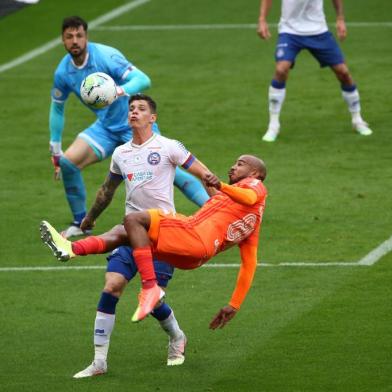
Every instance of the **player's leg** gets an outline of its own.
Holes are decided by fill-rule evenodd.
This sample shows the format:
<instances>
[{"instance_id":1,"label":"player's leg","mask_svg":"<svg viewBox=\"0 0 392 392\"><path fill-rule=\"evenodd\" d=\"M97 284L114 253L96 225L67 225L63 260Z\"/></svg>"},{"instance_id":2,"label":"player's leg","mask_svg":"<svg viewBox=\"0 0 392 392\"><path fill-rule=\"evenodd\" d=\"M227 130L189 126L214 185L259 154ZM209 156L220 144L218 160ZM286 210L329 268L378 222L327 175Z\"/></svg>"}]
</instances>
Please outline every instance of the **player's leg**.
<instances>
[{"instance_id":1,"label":"player's leg","mask_svg":"<svg viewBox=\"0 0 392 392\"><path fill-rule=\"evenodd\" d=\"M64 236L69 237L83 234L79 227L80 224L86 213L86 192L81 171L87 166L98 161L97 157L87 142L80 138L76 138L76 139L61 157L59 163L61 168L62 178L67 200L73 215L73 222L64 232Z\"/></svg>"},{"instance_id":2,"label":"player's leg","mask_svg":"<svg viewBox=\"0 0 392 392\"><path fill-rule=\"evenodd\" d=\"M151 314L159 323L162 329L166 332L169 337L167 364L169 366L181 365L185 360L185 348L187 341L185 334L181 329L171 307L166 302L160 301L151 313ZM166 263L154 260L154 267L157 278L158 285L163 288L167 287L169 281L172 277L174 269L172 266Z\"/></svg>"},{"instance_id":3,"label":"player's leg","mask_svg":"<svg viewBox=\"0 0 392 392\"><path fill-rule=\"evenodd\" d=\"M82 378L96 376L107 372L107 361L110 339L115 323L116 306L128 282L136 273L136 268L127 263L122 262L127 258L127 250L123 247L119 247L113 254L108 257L108 262L107 271L105 277L105 284L98 303L94 327L94 360L87 368L75 374L73 378Z\"/></svg>"},{"instance_id":4,"label":"player's leg","mask_svg":"<svg viewBox=\"0 0 392 392\"><path fill-rule=\"evenodd\" d=\"M65 238L59 233L47 221L42 221L40 225L41 239L50 249L58 260L64 262L69 260L69 259L90 254L97 254L106 253L113 250L119 246L129 244L127 233L122 225L117 225L107 232L97 236L91 236L77 241L71 242Z\"/></svg>"},{"instance_id":5,"label":"player's leg","mask_svg":"<svg viewBox=\"0 0 392 392\"><path fill-rule=\"evenodd\" d=\"M174 183L176 187L178 187L185 196L200 207L209 199L209 196L202 184L198 179L191 174L182 169L178 167L176 169Z\"/></svg>"},{"instance_id":6,"label":"player's leg","mask_svg":"<svg viewBox=\"0 0 392 392\"><path fill-rule=\"evenodd\" d=\"M86 213L86 191L81 172L86 166L102 160L111 155L117 145L117 141L113 138L111 133L103 127L99 121L96 122L79 134L76 139L60 159L60 165L67 199L74 217L72 224L61 234L67 238L83 234L79 226Z\"/></svg>"},{"instance_id":7,"label":"player's leg","mask_svg":"<svg viewBox=\"0 0 392 392\"><path fill-rule=\"evenodd\" d=\"M362 118L360 111L360 100L358 91L347 66L345 62L343 54L333 35L329 31L312 37L308 37L307 45L310 52L319 62L321 67L329 66L335 74L341 85L342 95L347 104L352 117L352 125L357 132L363 135L370 135L372 132Z\"/></svg>"},{"instance_id":8,"label":"player's leg","mask_svg":"<svg viewBox=\"0 0 392 392\"><path fill-rule=\"evenodd\" d=\"M360 134L366 136L371 135L372 131L369 127L367 123L362 119L361 113L360 98L358 90L356 85L353 80L346 63L342 63L331 66L331 68L340 82L342 93L343 98L347 105L352 118L352 125L355 130Z\"/></svg>"},{"instance_id":9,"label":"player's leg","mask_svg":"<svg viewBox=\"0 0 392 392\"><path fill-rule=\"evenodd\" d=\"M280 114L286 95L286 82L288 78L289 72L295 61L296 56L301 49L301 47L294 36L290 34L280 34L277 44L275 54L275 59L276 63L274 76L269 87L268 95L269 109L269 123L267 131L263 137L263 141L271 142L275 141L280 131Z\"/></svg>"}]
</instances>

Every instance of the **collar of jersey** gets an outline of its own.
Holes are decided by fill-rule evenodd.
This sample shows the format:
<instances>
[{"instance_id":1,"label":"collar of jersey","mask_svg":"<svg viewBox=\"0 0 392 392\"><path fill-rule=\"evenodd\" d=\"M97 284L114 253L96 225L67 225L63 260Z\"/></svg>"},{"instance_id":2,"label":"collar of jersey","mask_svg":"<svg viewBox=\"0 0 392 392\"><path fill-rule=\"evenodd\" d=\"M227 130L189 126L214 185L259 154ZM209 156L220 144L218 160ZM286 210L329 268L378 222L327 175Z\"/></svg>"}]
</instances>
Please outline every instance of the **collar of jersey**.
<instances>
[{"instance_id":1,"label":"collar of jersey","mask_svg":"<svg viewBox=\"0 0 392 392\"><path fill-rule=\"evenodd\" d=\"M78 66L75 64L71 56L71 63L75 68L79 69L83 69L86 65L88 62L89 56L89 52L87 52L86 57L82 65Z\"/></svg>"},{"instance_id":2,"label":"collar of jersey","mask_svg":"<svg viewBox=\"0 0 392 392\"><path fill-rule=\"evenodd\" d=\"M155 134L154 132L153 135L147 140L143 143L144 144L138 145L133 143L133 139L131 139L130 143L133 148L140 149L142 148L154 140L157 136L156 132Z\"/></svg>"}]
</instances>

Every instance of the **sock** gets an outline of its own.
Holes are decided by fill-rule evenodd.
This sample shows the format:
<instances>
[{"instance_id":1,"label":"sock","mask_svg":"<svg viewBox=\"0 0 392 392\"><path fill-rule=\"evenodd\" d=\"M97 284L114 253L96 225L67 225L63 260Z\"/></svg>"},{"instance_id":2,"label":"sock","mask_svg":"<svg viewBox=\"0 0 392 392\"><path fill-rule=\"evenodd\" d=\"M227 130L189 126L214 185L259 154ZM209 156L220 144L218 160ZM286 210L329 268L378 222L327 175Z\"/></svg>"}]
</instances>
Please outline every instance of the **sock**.
<instances>
[{"instance_id":1,"label":"sock","mask_svg":"<svg viewBox=\"0 0 392 392\"><path fill-rule=\"evenodd\" d=\"M72 242L72 248L73 252L77 255L84 255L93 254L106 253L107 249L105 240L100 237L95 236L91 236L84 239Z\"/></svg>"},{"instance_id":2,"label":"sock","mask_svg":"<svg viewBox=\"0 0 392 392\"><path fill-rule=\"evenodd\" d=\"M269 127L279 127L279 117L282 106L286 95L285 82L279 82L273 79L269 88L269 96L268 94L269 102L269 108L270 118Z\"/></svg>"},{"instance_id":3,"label":"sock","mask_svg":"<svg viewBox=\"0 0 392 392\"><path fill-rule=\"evenodd\" d=\"M343 98L347 104L349 112L351 113L353 123L354 122L361 122L363 121L360 113L361 109L360 104L360 98L359 93L355 85L349 86L347 86L341 85L342 93Z\"/></svg>"},{"instance_id":4,"label":"sock","mask_svg":"<svg viewBox=\"0 0 392 392\"><path fill-rule=\"evenodd\" d=\"M181 330L172 310L166 303L164 303L150 314L156 318L159 322L162 328L169 336L171 338L175 340L183 336L183 331Z\"/></svg>"},{"instance_id":5,"label":"sock","mask_svg":"<svg viewBox=\"0 0 392 392\"><path fill-rule=\"evenodd\" d=\"M156 276L155 274L152 256L151 249L149 246L145 247L135 248L133 251L133 256L138 268L139 273L141 277L142 283L142 287L146 289L150 288L156 284L157 284Z\"/></svg>"},{"instance_id":6,"label":"sock","mask_svg":"<svg viewBox=\"0 0 392 392\"><path fill-rule=\"evenodd\" d=\"M177 167L176 169L174 183L181 191L186 197L200 207L205 204L205 203L209 198L209 196L202 184L199 180L189 173Z\"/></svg>"},{"instance_id":7,"label":"sock","mask_svg":"<svg viewBox=\"0 0 392 392\"><path fill-rule=\"evenodd\" d=\"M81 173L80 169L65 157L61 156L59 163L61 168L62 177L65 191L68 202L74 217L74 221L80 224L81 220L80 217L84 217L86 210L86 192L85 187Z\"/></svg>"},{"instance_id":8,"label":"sock","mask_svg":"<svg viewBox=\"0 0 392 392\"><path fill-rule=\"evenodd\" d=\"M106 292L102 292L100 300L98 304L98 309L96 315L94 330L94 339L95 353L94 360L107 360L108 351L110 342L110 338L112 331L114 327L115 319L115 314L116 306L118 302L119 298L116 297Z\"/></svg>"}]
</instances>

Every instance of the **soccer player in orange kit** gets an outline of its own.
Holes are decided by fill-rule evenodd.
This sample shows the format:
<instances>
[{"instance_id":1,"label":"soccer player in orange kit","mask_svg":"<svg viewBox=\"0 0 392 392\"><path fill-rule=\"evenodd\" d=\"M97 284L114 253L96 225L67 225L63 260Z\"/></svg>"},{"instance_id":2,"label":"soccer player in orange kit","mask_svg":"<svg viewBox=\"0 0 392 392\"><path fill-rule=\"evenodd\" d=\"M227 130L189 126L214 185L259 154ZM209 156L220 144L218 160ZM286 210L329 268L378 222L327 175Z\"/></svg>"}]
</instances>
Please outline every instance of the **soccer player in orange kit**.
<instances>
[{"instance_id":1,"label":"soccer player in orange kit","mask_svg":"<svg viewBox=\"0 0 392 392\"><path fill-rule=\"evenodd\" d=\"M139 304L131 321L140 321L148 315L164 294L157 283L152 261L154 256L180 269L196 269L217 254L235 245L240 247L241 264L236 285L229 304L221 309L209 324L212 329L222 327L235 316L246 296L251 285L257 264L257 254L258 240L267 191L263 183L266 176L266 168L263 160L251 155L241 155L229 171L229 184L223 183L214 174L207 174L203 180L207 186L215 188L217 192L204 206L193 215L188 217L163 213L155 209L127 214L124 220L124 230L111 231L100 235L73 242L68 241L59 235L54 228L46 222L42 223L48 232L44 241L59 260L65 261L78 255L107 252L121 245L130 244L133 249L133 256L138 267L142 282L142 289L139 298Z\"/></svg>"}]
</instances>

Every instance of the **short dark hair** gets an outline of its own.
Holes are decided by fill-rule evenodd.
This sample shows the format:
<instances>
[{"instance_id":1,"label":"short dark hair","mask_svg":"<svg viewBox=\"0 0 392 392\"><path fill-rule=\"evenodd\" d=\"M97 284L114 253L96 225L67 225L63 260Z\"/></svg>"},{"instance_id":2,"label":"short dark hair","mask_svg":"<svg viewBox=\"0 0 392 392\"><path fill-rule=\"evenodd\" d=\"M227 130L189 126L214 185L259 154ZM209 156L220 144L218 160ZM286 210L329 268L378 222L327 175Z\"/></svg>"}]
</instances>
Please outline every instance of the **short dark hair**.
<instances>
[{"instance_id":1,"label":"short dark hair","mask_svg":"<svg viewBox=\"0 0 392 392\"><path fill-rule=\"evenodd\" d=\"M74 28L76 29L80 27L81 26L83 26L84 29L87 33L88 27L88 25L86 21L80 17L78 16L70 16L72 17L68 17L64 18L62 25L62 32L63 34L65 30L69 28Z\"/></svg>"},{"instance_id":2,"label":"short dark hair","mask_svg":"<svg viewBox=\"0 0 392 392\"><path fill-rule=\"evenodd\" d=\"M139 94L132 95L129 100L129 104L130 106L132 102L140 100L143 100L147 102L150 109L152 113L156 114L157 112L157 105L155 101L149 96L144 94L139 93Z\"/></svg>"}]
</instances>

